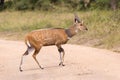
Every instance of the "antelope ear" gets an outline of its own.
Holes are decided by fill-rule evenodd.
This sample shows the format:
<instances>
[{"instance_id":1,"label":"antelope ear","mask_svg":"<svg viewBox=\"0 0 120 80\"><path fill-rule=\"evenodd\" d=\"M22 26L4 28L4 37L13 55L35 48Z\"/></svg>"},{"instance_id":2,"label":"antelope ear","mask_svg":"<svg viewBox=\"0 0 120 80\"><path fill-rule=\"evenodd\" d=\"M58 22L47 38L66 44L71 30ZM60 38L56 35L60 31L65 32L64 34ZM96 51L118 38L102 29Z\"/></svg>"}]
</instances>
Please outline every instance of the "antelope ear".
<instances>
[{"instance_id":1,"label":"antelope ear","mask_svg":"<svg viewBox=\"0 0 120 80\"><path fill-rule=\"evenodd\" d=\"M76 15L78 14L74 14L75 18L74 21L75 19L75 23L80 23L80 20L78 16Z\"/></svg>"},{"instance_id":2,"label":"antelope ear","mask_svg":"<svg viewBox=\"0 0 120 80\"><path fill-rule=\"evenodd\" d=\"M79 23L79 22L75 17L75 23Z\"/></svg>"},{"instance_id":3,"label":"antelope ear","mask_svg":"<svg viewBox=\"0 0 120 80\"><path fill-rule=\"evenodd\" d=\"M81 21L82 24L85 22Z\"/></svg>"}]
</instances>

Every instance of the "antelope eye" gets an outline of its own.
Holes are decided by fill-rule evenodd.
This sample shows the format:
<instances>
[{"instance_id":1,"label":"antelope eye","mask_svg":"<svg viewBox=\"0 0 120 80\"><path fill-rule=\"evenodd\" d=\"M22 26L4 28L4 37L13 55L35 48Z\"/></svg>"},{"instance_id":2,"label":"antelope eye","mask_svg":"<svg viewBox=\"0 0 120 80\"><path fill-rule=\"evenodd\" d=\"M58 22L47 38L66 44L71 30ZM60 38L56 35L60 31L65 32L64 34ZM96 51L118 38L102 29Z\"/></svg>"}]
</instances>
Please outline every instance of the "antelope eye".
<instances>
[{"instance_id":1,"label":"antelope eye","mask_svg":"<svg viewBox=\"0 0 120 80\"><path fill-rule=\"evenodd\" d=\"M81 27L83 24L80 24Z\"/></svg>"}]
</instances>

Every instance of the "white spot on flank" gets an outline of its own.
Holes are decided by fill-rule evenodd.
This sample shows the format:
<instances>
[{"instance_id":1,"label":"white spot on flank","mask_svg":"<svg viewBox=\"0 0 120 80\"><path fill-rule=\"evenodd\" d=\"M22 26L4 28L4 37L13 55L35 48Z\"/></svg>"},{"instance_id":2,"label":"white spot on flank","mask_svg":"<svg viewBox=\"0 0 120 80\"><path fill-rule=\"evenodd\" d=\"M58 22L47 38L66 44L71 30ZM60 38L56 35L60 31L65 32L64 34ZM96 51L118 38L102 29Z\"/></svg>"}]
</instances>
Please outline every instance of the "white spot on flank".
<instances>
[{"instance_id":1,"label":"white spot on flank","mask_svg":"<svg viewBox=\"0 0 120 80\"><path fill-rule=\"evenodd\" d=\"M69 40L70 38L71 37L66 38Z\"/></svg>"},{"instance_id":2,"label":"white spot on flank","mask_svg":"<svg viewBox=\"0 0 120 80\"><path fill-rule=\"evenodd\" d=\"M31 46L28 40L27 39L27 43L28 47L32 47Z\"/></svg>"}]
</instances>

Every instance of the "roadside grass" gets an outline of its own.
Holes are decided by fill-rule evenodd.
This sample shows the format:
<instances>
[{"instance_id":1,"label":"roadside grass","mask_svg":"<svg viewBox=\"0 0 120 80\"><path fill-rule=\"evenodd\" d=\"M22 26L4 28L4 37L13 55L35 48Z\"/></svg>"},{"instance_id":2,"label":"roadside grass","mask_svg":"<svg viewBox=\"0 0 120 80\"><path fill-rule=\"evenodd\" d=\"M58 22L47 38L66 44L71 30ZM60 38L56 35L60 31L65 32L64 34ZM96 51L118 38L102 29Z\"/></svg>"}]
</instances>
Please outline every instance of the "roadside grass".
<instances>
[{"instance_id":1,"label":"roadside grass","mask_svg":"<svg viewBox=\"0 0 120 80\"><path fill-rule=\"evenodd\" d=\"M89 31L87 32L81 32L79 37L75 36L71 42L69 43L73 43L76 42L78 44L82 44L90 46L99 47L99 48L112 49L114 51L119 52L120 50L120 11L91 11L93 12L88 12L87 11L88 15L87 14L83 16L85 17L81 18L84 20L87 25L89 29Z\"/></svg>"},{"instance_id":2,"label":"roadside grass","mask_svg":"<svg viewBox=\"0 0 120 80\"><path fill-rule=\"evenodd\" d=\"M1 37L7 39L12 39L19 40L23 39L23 37L26 33L31 31L34 30L44 28L58 27L62 27L63 28L67 27L70 23L69 21L73 19L74 16L73 15L71 16L72 13L66 13L62 14L58 13L42 12L37 11L35 12L28 11L26 12L18 12L20 11L16 12L18 11L13 12L9 12L5 11L7 12L1 12L0 15L0 34L2 34ZM18 36L20 37L15 37Z\"/></svg>"},{"instance_id":3,"label":"roadside grass","mask_svg":"<svg viewBox=\"0 0 120 80\"><path fill-rule=\"evenodd\" d=\"M11 12L5 11L0 13L0 37L6 39L19 40L23 40L25 34L33 30L44 28L59 27L63 28L67 28L74 23L74 16L72 12L49 12L31 11L22 11L24 12L15 11ZM93 10L95 11L87 11L77 12L77 13L81 20L83 20L85 25L88 27L89 31L85 32L81 32L72 38L68 43L75 44L79 44L96 47L110 49L119 52L120 50L120 10L114 11L110 11L102 10L104 11L97 10Z\"/></svg>"}]
</instances>

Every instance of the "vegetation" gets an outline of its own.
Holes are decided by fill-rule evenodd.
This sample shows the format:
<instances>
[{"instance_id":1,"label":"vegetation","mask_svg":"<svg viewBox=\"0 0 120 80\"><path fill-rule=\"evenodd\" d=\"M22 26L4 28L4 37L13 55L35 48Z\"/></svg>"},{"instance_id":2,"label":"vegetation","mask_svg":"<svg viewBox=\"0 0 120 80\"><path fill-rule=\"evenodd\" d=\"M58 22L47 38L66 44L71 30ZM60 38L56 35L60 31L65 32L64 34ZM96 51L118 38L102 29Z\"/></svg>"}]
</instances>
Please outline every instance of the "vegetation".
<instances>
[{"instance_id":1,"label":"vegetation","mask_svg":"<svg viewBox=\"0 0 120 80\"><path fill-rule=\"evenodd\" d=\"M114 48L118 49L118 48L120 49L120 23L119 24L120 19L119 14L120 16L120 11L114 11L116 12L108 11L91 11L93 12L88 12L84 13L87 15L84 15L83 20L85 20L85 22L89 28L89 31L87 33L85 32L86 33L82 32L79 34L82 36L78 37L79 35L73 38L73 41L72 39L71 43L76 42L78 44L90 45L91 47L91 45L97 47L110 49L114 49Z\"/></svg>"},{"instance_id":2,"label":"vegetation","mask_svg":"<svg viewBox=\"0 0 120 80\"><path fill-rule=\"evenodd\" d=\"M120 0L0 0L0 10L12 9L15 10L42 10L47 11L56 10L54 11L59 10L70 11L79 10L83 10L90 9L88 10L99 9L112 9L114 10L118 8L119 10L120 6Z\"/></svg>"},{"instance_id":3,"label":"vegetation","mask_svg":"<svg viewBox=\"0 0 120 80\"><path fill-rule=\"evenodd\" d=\"M23 40L26 33L36 29L44 28L57 27L66 28L70 26L73 22L73 16L74 18L73 12L48 12L34 11L36 12L29 11L19 12L21 11L16 11L8 12L10 11L5 11L0 13L0 35L1 33L0 37L2 38L16 40ZM83 20L87 27L88 27L89 31L85 32L81 32L76 36L72 38L73 39L69 41L69 43L76 44L81 44L98 47L110 49L115 49L117 52L116 48L117 50L120 46L120 21L120 10L115 11L99 10L95 10L91 11L85 11L77 12L78 16Z\"/></svg>"},{"instance_id":4,"label":"vegetation","mask_svg":"<svg viewBox=\"0 0 120 80\"><path fill-rule=\"evenodd\" d=\"M71 40L67 43L80 44L82 44L92 46L103 48L112 49L120 52L120 9L120 0L0 0L0 37L2 38L16 40L23 40L26 33L36 29L46 28L57 27L66 28L70 26L73 22L73 17L74 17L73 13L76 11L80 18L84 20L84 22L89 29L89 31L87 32L81 32Z\"/></svg>"}]
</instances>

